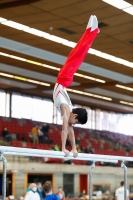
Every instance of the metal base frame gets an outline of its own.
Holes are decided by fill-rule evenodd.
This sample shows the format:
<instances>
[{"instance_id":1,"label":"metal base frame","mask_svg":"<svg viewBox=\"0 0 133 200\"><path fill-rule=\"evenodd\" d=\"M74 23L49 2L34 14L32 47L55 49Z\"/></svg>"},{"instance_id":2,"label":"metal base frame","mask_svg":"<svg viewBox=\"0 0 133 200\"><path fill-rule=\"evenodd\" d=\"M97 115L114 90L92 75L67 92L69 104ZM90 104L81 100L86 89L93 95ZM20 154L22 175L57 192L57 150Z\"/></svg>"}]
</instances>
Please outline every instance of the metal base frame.
<instances>
[{"instance_id":1,"label":"metal base frame","mask_svg":"<svg viewBox=\"0 0 133 200\"><path fill-rule=\"evenodd\" d=\"M54 158L64 158L64 152L59 152L44 150L38 150L21 148L11 147L0 146L0 160L3 161L3 173L2 192L2 200L6 200L6 175L7 161L4 156L4 154L10 155L27 156L45 157ZM108 162L117 163L119 159L120 162L121 160L121 167L124 168L124 200L126 200L127 194L127 168L124 163L124 161L133 161L133 157L112 156L103 155L91 154L87 154L79 153L77 158L74 158L72 153L71 152L68 158L72 159L81 160L87 160L92 162L92 165L90 166L88 178L89 188L89 199L92 200L92 169L95 168L95 162L99 161L104 162Z\"/></svg>"}]
</instances>

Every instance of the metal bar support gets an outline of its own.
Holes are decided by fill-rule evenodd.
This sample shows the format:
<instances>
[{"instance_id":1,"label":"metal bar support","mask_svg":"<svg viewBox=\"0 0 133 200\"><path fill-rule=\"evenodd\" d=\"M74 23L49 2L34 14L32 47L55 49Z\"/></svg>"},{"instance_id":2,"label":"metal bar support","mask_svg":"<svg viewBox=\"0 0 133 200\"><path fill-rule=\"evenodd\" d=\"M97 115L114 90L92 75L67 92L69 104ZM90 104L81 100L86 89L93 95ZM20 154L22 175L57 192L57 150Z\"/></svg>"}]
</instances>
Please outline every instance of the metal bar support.
<instances>
[{"instance_id":1,"label":"metal bar support","mask_svg":"<svg viewBox=\"0 0 133 200\"><path fill-rule=\"evenodd\" d=\"M7 161L3 155L4 154L1 154L1 158L3 162L3 171L2 184L2 200L6 200L6 171L7 165Z\"/></svg>"},{"instance_id":2,"label":"metal bar support","mask_svg":"<svg viewBox=\"0 0 133 200\"><path fill-rule=\"evenodd\" d=\"M95 168L95 163L96 162L92 161L92 164L89 169L89 182L88 180L89 184L89 200L92 200L92 169Z\"/></svg>"},{"instance_id":3,"label":"metal bar support","mask_svg":"<svg viewBox=\"0 0 133 200\"><path fill-rule=\"evenodd\" d=\"M7 165L7 161L3 155L4 154L0 153L0 160L4 161L3 162L3 171L2 184L2 200L6 200L6 171Z\"/></svg>"},{"instance_id":4,"label":"metal bar support","mask_svg":"<svg viewBox=\"0 0 133 200\"><path fill-rule=\"evenodd\" d=\"M124 165L124 161L121 161L121 167L124 168L124 200L127 200L127 168L125 164Z\"/></svg>"}]
</instances>

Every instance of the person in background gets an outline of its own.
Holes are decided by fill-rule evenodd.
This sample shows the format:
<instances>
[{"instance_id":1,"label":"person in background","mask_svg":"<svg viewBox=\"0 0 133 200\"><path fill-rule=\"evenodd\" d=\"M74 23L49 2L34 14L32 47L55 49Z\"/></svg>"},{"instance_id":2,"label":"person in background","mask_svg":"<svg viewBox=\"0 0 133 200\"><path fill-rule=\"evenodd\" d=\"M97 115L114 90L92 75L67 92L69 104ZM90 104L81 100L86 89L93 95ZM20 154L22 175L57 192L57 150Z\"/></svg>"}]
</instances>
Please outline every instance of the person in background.
<instances>
[{"instance_id":1,"label":"person in background","mask_svg":"<svg viewBox=\"0 0 133 200\"><path fill-rule=\"evenodd\" d=\"M43 143L50 143L49 134L49 125L45 123L44 123L41 129L41 130L43 133Z\"/></svg>"},{"instance_id":2,"label":"person in background","mask_svg":"<svg viewBox=\"0 0 133 200\"><path fill-rule=\"evenodd\" d=\"M30 190L30 184L29 182L28 189L27 187L26 192L29 192Z\"/></svg>"},{"instance_id":3,"label":"person in background","mask_svg":"<svg viewBox=\"0 0 133 200\"><path fill-rule=\"evenodd\" d=\"M52 188L51 181L46 181L43 186L46 197L45 196L44 200L60 200L59 197L54 194L53 195Z\"/></svg>"},{"instance_id":4,"label":"person in background","mask_svg":"<svg viewBox=\"0 0 133 200\"><path fill-rule=\"evenodd\" d=\"M26 193L26 195L24 199L25 200L40 200L40 197L38 193L37 192L37 185L35 183L31 183L30 186L30 191Z\"/></svg>"},{"instance_id":5,"label":"person in background","mask_svg":"<svg viewBox=\"0 0 133 200\"><path fill-rule=\"evenodd\" d=\"M56 145L55 143L54 148L55 151L60 151L60 149L57 143Z\"/></svg>"},{"instance_id":6,"label":"person in background","mask_svg":"<svg viewBox=\"0 0 133 200\"><path fill-rule=\"evenodd\" d=\"M79 194L79 198L85 197L86 193L86 191L84 190Z\"/></svg>"},{"instance_id":7,"label":"person in background","mask_svg":"<svg viewBox=\"0 0 133 200\"><path fill-rule=\"evenodd\" d=\"M80 138L79 137L75 139L75 141L76 145L80 145Z\"/></svg>"},{"instance_id":8,"label":"person in background","mask_svg":"<svg viewBox=\"0 0 133 200\"><path fill-rule=\"evenodd\" d=\"M39 143L43 143L43 133L41 129L41 126L38 130L38 133Z\"/></svg>"},{"instance_id":9,"label":"person in background","mask_svg":"<svg viewBox=\"0 0 133 200\"><path fill-rule=\"evenodd\" d=\"M79 154L80 153L82 152L81 148L77 143L76 148Z\"/></svg>"},{"instance_id":10,"label":"person in background","mask_svg":"<svg viewBox=\"0 0 133 200\"><path fill-rule=\"evenodd\" d=\"M34 125L31 131L32 133L32 135L33 143L37 143L38 144L39 143L38 136L38 130L36 125Z\"/></svg>"},{"instance_id":11,"label":"person in background","mask_svg":"<svg viewBox=\"0 0 133 200\"><path fill-rule=\"evenodd\" d=\"M2 131L2 134L3 138L10 142L12 140L12 136L8 131L6 127L4 127Z\"/></svg>"},{"instance_id":12,"label":"person in background","mask_svg":"<svg viewBox=\"0 0 133 200\"><path fill-rule=\"evenodd\" d=\"M90 154L93 154L93 150L91 149L91 145L89 145L85 148L84 153ZM92 161L88 161L90 160L86 161L86 165L91 165L92 163Z\"/></svg>"},{"instance_id":13,"label":"person in background","mask_svg":"<svg viewBox=\"0 0 133 200\"><path fill-rule=\"evenodd\" d=\"M61 186L58 187L58 192L56 194L60 199L61 200L65 200L65 194Z\"/></svg>"},{"instance_id":14,"label":"person in background","mask_svg":"<svg viewBox=\"0 0 133 200\"><path fill-rule=\"evenodd\" d=\"M115 193L115 200L124 200L124 181L121 181L120 184L120 188L117 189ZM129 200L129 192L127 189L127 200Z\"/></svg>"},{"instance_id":15,"label":"person in background","mask_svg":"<svg viewBox=\"0 0 133 200\"><path fill-rule=\"evenodd\" d=\"M131 194L130 192L129 199L132 200L133 200L133 191Z\"/></svg>"},{"instance_id":16,"label":"person in background","mask_svg":"<svg viewBox=\"0 0 133 200\"><path fill-rule=\"evenodd\" d=\"M91 149L90 145L88 145L85 150L84 153L93 154L93 150Z\"/></svg>"},{"instance_id":17,"label":"person in background","mask_svg":"<svg viewBox=\"0 0 133 200\"><path fill-rule=\"evenodd\" d=\"M37 182L37 191L40 197L40 200L42 200L43 196L42 198L43 194L43 191L42 184L40 181L38 184Z\"/></svg>"}]
</instances>

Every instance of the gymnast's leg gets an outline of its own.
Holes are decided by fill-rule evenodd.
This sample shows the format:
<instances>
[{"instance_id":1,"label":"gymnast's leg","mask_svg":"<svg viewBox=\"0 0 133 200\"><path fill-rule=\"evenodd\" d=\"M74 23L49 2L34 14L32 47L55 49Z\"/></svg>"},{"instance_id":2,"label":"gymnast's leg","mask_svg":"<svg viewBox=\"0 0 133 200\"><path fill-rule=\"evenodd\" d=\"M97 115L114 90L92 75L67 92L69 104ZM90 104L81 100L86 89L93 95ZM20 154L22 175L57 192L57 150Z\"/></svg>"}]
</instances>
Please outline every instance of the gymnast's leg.
<instances>
[{"instance_id":1,"label":"gymnast's leg","mask_svg":"<svg viewBox=\"0 0 133 200\"><path fill-rule=\"evenodd\" d=\"M65 63L61 69L58 75L56 82L66 87L70 86L73 80L73 76L76 71L77 71L84 59L96 36L99 32L98 26L98 22L96 16L91 16L88 23L87 27L83 35L77 44L71 52L68 57Z\"/></svg>"}]
</instances>

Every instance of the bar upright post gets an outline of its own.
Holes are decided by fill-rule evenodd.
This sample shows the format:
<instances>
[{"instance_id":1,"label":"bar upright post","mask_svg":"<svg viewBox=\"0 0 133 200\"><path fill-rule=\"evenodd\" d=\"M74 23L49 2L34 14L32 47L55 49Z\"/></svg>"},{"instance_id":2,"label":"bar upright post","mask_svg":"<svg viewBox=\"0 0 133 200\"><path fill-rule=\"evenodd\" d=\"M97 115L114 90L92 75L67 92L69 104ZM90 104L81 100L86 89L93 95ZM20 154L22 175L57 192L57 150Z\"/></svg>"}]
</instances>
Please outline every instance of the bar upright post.
<instances>
[{"instance_id":1,"label":"bar upright post","mask_svg":"<svg viewBox=\"0 0 133 200\"><path fill-rule=\"evenodd\" d=\"M92 164L89 169L89 182L88 180L89 184L89 200L92 200L92 169L95 168L95 162L93 160Z\"/></svg>"},{"instance_id":2,"label":"bar upright post","mask_svg":"<svg viewBox=\"0 0 133 200\"><path fill-rule=\"evenodd\" d=\"M127 168L124 163L124 161L121 161L121 167L124 168L124 200L127 200Z\"/></svg>"}]
</instances>

